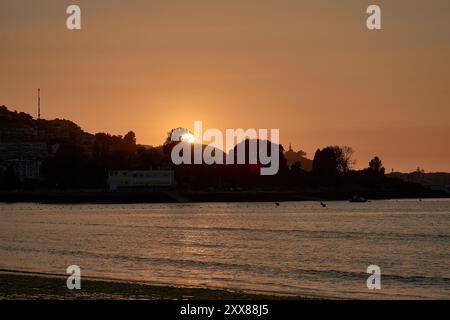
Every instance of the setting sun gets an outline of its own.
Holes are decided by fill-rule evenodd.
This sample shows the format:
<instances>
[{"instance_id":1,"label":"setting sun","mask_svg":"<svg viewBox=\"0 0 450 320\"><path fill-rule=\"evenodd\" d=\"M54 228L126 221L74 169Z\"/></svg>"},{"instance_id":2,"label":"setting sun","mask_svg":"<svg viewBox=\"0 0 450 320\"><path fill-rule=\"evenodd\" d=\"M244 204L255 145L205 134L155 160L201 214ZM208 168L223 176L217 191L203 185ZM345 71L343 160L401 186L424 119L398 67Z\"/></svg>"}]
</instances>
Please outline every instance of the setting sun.
<instances>
[{"instance_id":1,"label":"setting sun","mask_svg":"<svg viewBox=\"0 0 450 320\"><path fill-rule=\"evenodd\" d=\"M193 143L195 142L195 138L192 133L186 132L188 133L184 133L181 137L181 141L187 142L189 143Z\"/></svg>"}]
</instances>

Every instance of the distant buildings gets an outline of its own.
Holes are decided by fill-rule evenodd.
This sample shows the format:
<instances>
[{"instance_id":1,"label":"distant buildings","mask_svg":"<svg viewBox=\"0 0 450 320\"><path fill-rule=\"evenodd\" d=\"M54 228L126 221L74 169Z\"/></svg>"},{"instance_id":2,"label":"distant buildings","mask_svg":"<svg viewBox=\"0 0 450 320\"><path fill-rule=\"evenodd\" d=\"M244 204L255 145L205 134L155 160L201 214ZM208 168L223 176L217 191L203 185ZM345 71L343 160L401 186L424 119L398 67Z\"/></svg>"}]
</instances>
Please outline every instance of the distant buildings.
<instances>
[{"instance_id":1,"label":"distant buildings","mask_svg":"<svg viewBox=\"0 0 450 320\"><path fill-rule=\"evenodd\" d=\"M115 191L120 189L141 188L164 187L169 187L175 184L174 176L174 172L171 170L142 170L138 171L126 170L120 171L110 171L108 175L108 183L110 191Z\"/></svg>"},{"instance_id":2,"label":"distant buildings","mask_svg":"<svg viewBox=\"0 0 450 320\"><path fill-rule=\"evenodd\" d=\"M48 155L47 145L45 143L37 142L28 142L24 143L16 142L0 142L0 176L5 176L12 173L20 183L29 180L36 181L40 180L40 167L43 161Z\"/></svg>"},{"instance_id":3,"label":"distant buildings","mask_svg":"<svg viewBox=\"0 0 450 320\"><path fill-rule=\"evenodd\" d=\"M36 140L38 134L38 130L34 128L27 125L16 124L10 123L5 124L1 124L0 131L0 141L31 141Z\"/></svg>"},{"instance_id":4,"label":"distant buildings","mask_svg":"<svg viewBox=\"0 0 450 320\"><path fill-rule=\"evenodd\" d=\"M15 159L6 161L6 168L3 168L3 170L11 170L17 178L19 182L32 181L38 181L41 177L40 172L40 168L43 161L37 160L25 160Z\"/></svg>"},{"instance_id":5,"label":"distant buildings","mask_svg":"<svg viewBox=\"0 0 450 320\"><path fill-rule=\"evenodd\" d=\"M17 159L34 160L42 160L46 158L48 154L47 144L43 142L0 142L0 161L4 161Z\"/></svg>"},{"instance_id":6,"label":"distant buildings","mask_svg":"<svg viewBox=\"0 0 450 320\"><path fill-rule=\"evenodd\" d=\"M92 156L95 139L94 135L89 134L85 132L77 125L71 121L58 119L54 120L45 120L41 119L35 120L29 115L25 113L9 111L5 106L0 106L0 186L3 179L13 177L17 182L36 181L41 180L41 172L40 168L42 163L58 150L59 145L63 143L71 143L75 142L82 147L88 156Z\"/></svg>"}]
</instances>

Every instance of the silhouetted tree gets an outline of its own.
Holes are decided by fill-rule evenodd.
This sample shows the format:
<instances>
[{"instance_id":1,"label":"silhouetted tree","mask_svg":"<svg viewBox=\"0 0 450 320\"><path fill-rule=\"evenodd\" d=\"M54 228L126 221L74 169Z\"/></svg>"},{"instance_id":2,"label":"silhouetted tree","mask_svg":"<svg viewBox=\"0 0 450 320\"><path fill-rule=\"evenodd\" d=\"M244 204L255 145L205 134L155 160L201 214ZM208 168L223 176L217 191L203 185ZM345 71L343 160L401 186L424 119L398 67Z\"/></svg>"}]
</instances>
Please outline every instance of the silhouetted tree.
<instances>
[{"instance_id":1,"label":"silhouetted tree","mask_svg":"<svg viewBox=\"0 0 450 320\"><path fill-rule=\"evenodd\" d=\"M425 170L423 169L419 166L415 169L417 170L413 173L417 174L421 174L425 173Z\"/></svg>"},{"instance_id":2,"label":"silhouetted tree","mask_svg":"<svg viewBox=\"0 0 450 320\"><path fill-rule=\"evenodd\" d=\"M291 173L301 173L303 171L302 166L300 161L295 161L297 162L294 162L290 169Z\"/></svg>"},{"instance_id":3,"label":"silhouetted tree","mask_svg":"<svg viewBox=\"0 0 450 320\"><path fill-rule=\"evenodd\" d=\"M171 152L174 146L178 144L178 143L182 141L182 138L181 138L183 134L189 133L189 130L185 128L179 127L173 129L167 133L166 139L163 145L163 150L166 155L170 155Z\"/></svg>"},{"instance_id":4,"label":"silhouetted tree","mask_svg":"<svg viewBox=\"0 0 450 320\"><path fill-rule=\"evenodd\" d=\"M42 165L42 171L47 182L53 186L64 187L76 187L89 186L95 183L91 180L95 177L91 172L87 158L82 149L78 146L74 144L69 144L61 146L53 157L46 159Z\"/></svg>"},{"instance_id":5,"label":"silhouetted tree","mask_svg":"<svg viewBox=\"0 0 450 320\"><path fill-rule=\"evenodd\" d=\"M307 179L306 179L309 174L310 173L305 170L304 170L300 161L295 161L291 166L289 172L289 184L295 186L304 185Z\"/></svg>"},{"instance_id":6,"label":"silhouetted tree","mask_svg":"<svg viewBox=\"0 0 450 320\"><path fill-rule=\"evenodd\" d=\"M356 160L354 159L353 158L354 150L352 147L346 146L341 146L343 147L339 147L341 151L341 155L339 160L340 170L341 172L345 173L352 169L355 164L356 164Z\"/></svg>"},{"instance_id":7,"label":"silhouetted tree","mask_svg":"<svg viewBox=\"0 0 450 320\"><path fill-rule=\"evenodd\" d=\"M335 146L330 146L321 150L319 149L316 151L313 162L313 173L317 176L321 177L326 178L336 177L340 175L348 172L350 168L350 164L351 154L350 152L351 148L345 151L341 147Z\"/></svg>"},{"instance_id":8,"label":"silhouetted tree","mask_svg":"<svg viewBox=\"0 0 450 320\"><path fill-rule=\"evenodd\" d=\"M125 144L132 146L136 146L136 136L134 132L133 131L129 131L124 137L123 139Z\"/></svg>"},{"instance_id":9,"label":"silhouetted tree","mask_svg":"<svg viewBox=\"0 0 450 320\"><path fill-rule=\"evenodd\" d=\"M137 150L138 164L138 168L141 170L155 169L162 168L166 168L170 166L170 160L168 156L164 152L162 146L158 147L149 147L139 146Z\"/></svg>"},{"instance_id":10,"label":"silhouetted tree","mask_svg":"<svg viewBox=\"0 0 450 320\"><path fill-rule=\"evenodd\" d=\"M382 162L379 157L375 156L369 163L369 170L375 174L378 175L384 175L385 173L385 169L382 165Z\"/></svg>"}]
</instances>

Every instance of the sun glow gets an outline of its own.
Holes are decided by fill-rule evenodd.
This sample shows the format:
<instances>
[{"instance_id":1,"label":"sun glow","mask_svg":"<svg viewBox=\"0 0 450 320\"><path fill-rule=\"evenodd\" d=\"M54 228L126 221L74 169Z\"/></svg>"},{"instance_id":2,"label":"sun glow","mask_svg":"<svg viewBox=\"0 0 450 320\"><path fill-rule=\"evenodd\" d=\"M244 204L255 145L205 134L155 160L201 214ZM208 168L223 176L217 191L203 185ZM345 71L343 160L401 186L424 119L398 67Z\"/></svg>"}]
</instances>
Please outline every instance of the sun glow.
<instances>
[{"instance_id":1,"label":"sun glow","mask_svg":"<svg viewBox=\"0 0 450 320\"><path fill-rule=\"evenodd\" d=\"M193 143L195 142L195 138L192 133L186 132L188 133L184 133L181 137L181 141L187 142L189 143Z\"/></svg>"}]
</instances>

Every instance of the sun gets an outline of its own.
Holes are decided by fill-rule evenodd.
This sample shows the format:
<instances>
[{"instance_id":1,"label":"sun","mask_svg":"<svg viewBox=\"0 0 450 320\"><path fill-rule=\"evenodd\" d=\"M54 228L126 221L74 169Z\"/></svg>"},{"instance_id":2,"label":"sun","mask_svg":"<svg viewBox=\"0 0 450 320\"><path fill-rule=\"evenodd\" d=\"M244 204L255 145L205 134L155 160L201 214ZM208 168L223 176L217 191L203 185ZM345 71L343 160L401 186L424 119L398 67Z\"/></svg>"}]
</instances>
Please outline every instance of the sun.
<instances>
[{"instance_id":1,"label":"sun","mask_svg":"<svg viewBox=\"0 0 450 320\"><path fill-rule=\"evenodd\" d=\"M195 142L195 138L192 133L188 132L187 132L183 134L182 133L181 140L182 141L190 143L194 143Z\"/></svg>"}]
</instances>

